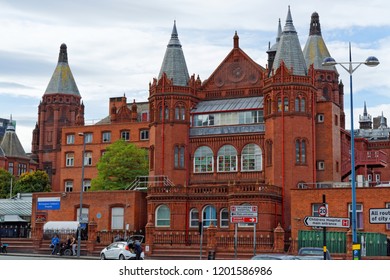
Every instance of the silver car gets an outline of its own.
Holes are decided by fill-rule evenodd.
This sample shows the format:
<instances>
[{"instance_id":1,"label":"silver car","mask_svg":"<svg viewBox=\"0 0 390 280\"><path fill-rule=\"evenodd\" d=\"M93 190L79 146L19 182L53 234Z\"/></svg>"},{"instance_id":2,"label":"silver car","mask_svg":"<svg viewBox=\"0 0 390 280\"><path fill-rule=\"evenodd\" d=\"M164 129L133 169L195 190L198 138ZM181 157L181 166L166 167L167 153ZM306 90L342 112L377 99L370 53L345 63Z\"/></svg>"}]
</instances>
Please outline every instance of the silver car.
<instances>
[{"instance_id":1,"label":"silver car","mask_svg":"<svg viewBox=\"0 0 390 280\"><path fill-rule=\"evenodd\" d=\"M130 247L128 243L125 241L116 241L118 242L114 242L103 249L100 254L100 259L104 260L109 259L124 260L135 259L136 255ZM144 257L144 253L142 251L141 255L141 259L145 258Z\"/></svg>"}]
</instances>

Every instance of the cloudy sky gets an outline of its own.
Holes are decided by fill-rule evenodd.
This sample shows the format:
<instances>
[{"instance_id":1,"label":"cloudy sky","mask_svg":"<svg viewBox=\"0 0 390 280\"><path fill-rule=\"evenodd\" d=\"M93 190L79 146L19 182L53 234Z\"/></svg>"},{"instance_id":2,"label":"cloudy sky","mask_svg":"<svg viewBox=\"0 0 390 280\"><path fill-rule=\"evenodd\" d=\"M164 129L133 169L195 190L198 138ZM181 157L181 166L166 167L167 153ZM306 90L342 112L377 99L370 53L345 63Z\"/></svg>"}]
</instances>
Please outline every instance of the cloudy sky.
<instances>
[{"instance_id":1,"label":"cloudy sky","mask_svg":"<svg viewBox=\"0 0 390 280\"><path fill-rule=\"evenodd\" d=\"M289 5L302 48L307 40L311 15L314 11L319 13L323 37L332 56L339 62L348 61L348 42L352 43L352 59L357 62L364 61L368 56L375 55L382 63L376 68L361 66L353 75L354 116L356 129L359 115L363 113L363 103L367 101L368 113L375 117L383 113L390 120L390 22L390 1L376 0L303 0L299 1L239 0L167 0L163 1L151 0L136 1L128 0L73 0L63 1L41 0L0 0L0 118L9 118L11 114L17 123L17 133L27 153L31 151L32 131L37 121L38 106L57 63L60 44L67 43L69 64L84 102L86 123L91 123L107 116L109 98L126 94L128 100L146 101L148 96L148 85L158 74L175 19L190 74L200 75L201 80L207 79L232 48L234 32L237 31L240 38L240 47L253 59L262 66L266 67L268 43L274 44L279 17L284 25ZM349 77L347 71L337 67L345 87L345 109L349 128Z\"/></svg>"}]
</instances>

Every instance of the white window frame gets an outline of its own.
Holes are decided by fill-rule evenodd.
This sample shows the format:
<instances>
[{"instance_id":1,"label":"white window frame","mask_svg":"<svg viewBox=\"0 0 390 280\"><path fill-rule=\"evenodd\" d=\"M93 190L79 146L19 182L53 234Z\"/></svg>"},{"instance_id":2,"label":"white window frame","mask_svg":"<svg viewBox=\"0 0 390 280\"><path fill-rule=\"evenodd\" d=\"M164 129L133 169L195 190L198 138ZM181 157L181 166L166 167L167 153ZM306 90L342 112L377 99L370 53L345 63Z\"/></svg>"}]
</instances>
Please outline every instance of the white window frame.
<instances>
[{"instance_id":1,"label":"white window frame","mask_svg":"<svg viewBox=\"0 0 390 280\"><path fill-rule=\"evenodd\" d=\"M197 148L194 154L194 159L193 163L194 167L194 173L212 173L214 170L214 156L212 150L207 146L202 146Z\"/></svg>"},{"instance_id":2,"label":"white window frame","mask_svg":"<svg viewBox=\"0 0 390 280\"><path fill-rule=\"evenodd\" d=\"M167 205L163 204L157 207L155 211L155 218L156 216L155 225L157 227L170 227L170 219L171 221L170 214L170 209ZM160 211L166 211L162 213Z\"/></svg>"},{"instance_id":3,"label":"white window frame","mask_svg":"<svg viewBox=\"0 0 390 280\"><path fill-rule=\"evenodd\" d=\"M84 139L85 143L92 143L93 141L93 134L91 133L84 133Z\"/></svg>"},{"instance_id":4,"label":"white window frame","mask_svg":"<svg viewBox=\"0 0 390 280\"><path fill-rule=\"evenodd\" d=\"M90 151L86 151L84 154L84 165L87 166L91 166L92 164L92 152Z\"/></svg>"},{"instance_id":5,"label":"white window frame","mask_svg":"<svg viewBox=\"0 0 390 280\"><path fill-rule=\"evenodd\" d=\"M83 183L83 191L86 192L90 190L91 188L91 180L89 179L85 179Z\"/></svg>"},{"instance_id":6,"label":"white window frame","mask_svg":"<svg viewBox=\"0 0 390 280\"><path fill-rule=\"evenodd\" d=\"M229 227L229 212L227 208L222 208L220 212L220 226L221 228L225 228Z\"/></svg>"},{"instance_id":7,"label":"white window frame","mask_svg":"<svg viewBox=\"0 0 390 280\"><path fill-rule=\"evenodd\" d=\"M217 172L236 172L237 170L237 150L231 145L223 145L219 150L217 156Z\"/></svg>"},{"instance_id":8,"label":"white window frame","mask_svg":"<svg viewBox=\"0 0 390 280\"><path fill-rule=\"evenodd\" d=\"M190 221L189 220L190 227L199 227L199 213L198 209L194 208L192 208L189 215Z\"/></svg>"},{"instance_id":9,"label":"white window frame","mask_svg":"<svg viewBox=\"0 0 390 280\"><path fill-rule=\"evenodd\" d=\"M244 172L250 172L261 171L262 169L262 151L259 145L252 143L245 145L242 150L241 155L241 171Z\"/></svg>"},{"instance_id":10,"label":"white window frame","mask_svg":"<svg viewBox=\"0 0 390 280\"><path fill-rule=\"evenodd\" d=\"M144 130L140 130L140 140L149 140L149 130L145 129Z\"/></svg>"},{"instance_id":11,"label":"white window frame","mask_svg":"<svg viewBox=\"0 0 390 280\"><path fill-rule=\"evenodd\" d=\"M65 137L67 137L66 139L66 143L69 144L74 144L75 140L75 135L73 134L69 134Z\"/></svg>"},{"instance_id":12,"label":"white window frame","mask_svg":"<svg viewBox=\"0 0 390 280\"><path fill-rule=\"evenodd\" d=\"M65 154L66 160L66 166L69 167L74 166L74 154L73 152L69 152Z\"/></svg>"},{"instance_id":13,"label":"white window frame","mask_svg":"<svg viewBox=\"0 0 390 280\"><path fill-rule=\"evenodd\" d=\"M202 213L202 219L203 227L209 227L212 222L215 227L217 224L217 214L215 206L211 205L207 205L203 208Z\"/></svg>"},{"instance_id":14,"label":"white window frame","mask_svg":"<svg viewBox=\"0 0 390 280\"><path fill-rule=\"evenodd\" d=\"M73 190L73 181L71 180L66 180L64 184L64 188L65 192L72 192Z\"/></svg>"},{"instance_id":15,"label":"white window frame","mask_svg":"<svg viewBox=\"0 0 390 280\"><path fill-rule=\"evenodd\" d=\"M325 118L324 114L317 114L317 122L319 123L323 123Z\"/></svg>"},{"instance_id":16,"label":"white window frame","mask_svg":"<svg viewBox=\"0 0 390 280\"><path fill-rule=\"evenodd\" d=\"M109 131L104 131L106 132L102 132L102 141L103 143L107 143L111 142L111 132Z\"/></svg>"},{"instance_id":17,"label":"white window frame","mask_svg":"<svg viewBox=\"0 0 390 280\"><path fill-rule=\"evenodd\" d=\"M359 203L356 203L356 228L359 229L363 229L364 227L364 223L363 208L363 204ZM352 204L348 204L348 209L349 217L352 225Z\"/></svg>"},{"instance_id":18,"label":"white window frame","mask_svg":"<svg viewBox=\"0 0 390 280\"><path fill-rule=\"evenodd\" d=\"M325 170L325 162L323 160L319 160L317 163L317 170Z\"/></svg>"},{"instance_id":19,"label":"white window frame","mask_svg":"<svg viewBox=\"0 0 390 280\"><path fill-rule=\"evenodd\" d=\"M121 134L121 139L125 141L130 141L130 131L128 130L124 130L120 132Z\"/></svg>"},{"instance_id":20,"label":"white window frame","mask_svg":"<svg viewBox=\"0 0 390 280\"><path fill-rule=\"evenodd\" d=\"M111 208L111 229L114 230L120 230L124 229L124 208L122 207L115 207Z\"/></svg>"}]
</instances>

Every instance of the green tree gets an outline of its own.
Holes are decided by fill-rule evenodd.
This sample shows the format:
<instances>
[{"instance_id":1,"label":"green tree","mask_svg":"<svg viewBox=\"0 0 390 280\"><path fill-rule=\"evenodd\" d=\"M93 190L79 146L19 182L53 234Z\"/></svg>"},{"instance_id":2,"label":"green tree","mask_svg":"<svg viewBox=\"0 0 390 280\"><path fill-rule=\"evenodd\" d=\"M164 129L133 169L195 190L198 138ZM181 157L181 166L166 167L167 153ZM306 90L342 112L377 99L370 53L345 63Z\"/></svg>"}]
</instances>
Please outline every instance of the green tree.
<instances>
[{"instance_id":1,"label":"green tree","mask_svg":"<svg viewBox=\"0 0 390 280\"><path fill-rule=\"evenodd\" d=\"M144 176L148 175L148 166L147 151L123 140L118 140L107 147L106 151L97 164L98 176L91 181L91 190L121 190L126 189L132 181L134 181L137 176Z\"/></svg>"},{"instance_id":2,"label":"green tree","mask_svg":"<svg viewBox=\"0 0 390 280\"><path fill-rule=\"evenodd\" d=\"M43 192L48 192L51 190L49 177L46 172L39 170L36 171L28 172L22 174L17 181L13 192L14 194L19 193Z\"/></svg>"},{"instance_id":3,"label":"green tree","mask_svg":"<svg viewBox=\"0 0 390 280\"><path fill-rule=\"evenodd\" d=\"M0 168L0 198L9 198L10 194L11 182L11 180L13 185L15 183L15 179L13 175L11 174L6 170L2 168Z\"/></svg>"}]
</instances>

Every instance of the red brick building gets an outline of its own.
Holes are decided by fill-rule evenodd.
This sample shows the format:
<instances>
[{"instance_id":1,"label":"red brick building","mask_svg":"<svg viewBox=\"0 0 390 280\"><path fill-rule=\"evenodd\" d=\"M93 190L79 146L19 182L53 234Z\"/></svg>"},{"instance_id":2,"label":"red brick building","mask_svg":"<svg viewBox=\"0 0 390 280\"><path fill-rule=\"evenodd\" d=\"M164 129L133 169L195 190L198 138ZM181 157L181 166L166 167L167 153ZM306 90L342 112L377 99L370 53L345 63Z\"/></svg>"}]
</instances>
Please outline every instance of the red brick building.
<instances>
[{"instance_id":1,"label":"red brick building","mask_svg":"<svg viewBox=\"0 0 390 280\"><path fill-rule=\"evenodd\" d=\"M308 39L302 51L289 8L284 28L279 23L276 43L268 49L268 65L261 66L240 49L238 33L234 33L232 49L209 77L203 81L194 75L189 76L175 22L159 75L149 84L149 102L127 104L126 97L110 98L108 117L96 125L84 126L83 107L76 87L70 92L63 89L47 90L39 107L39 122L34 134L33 150L39 160L40 167L51 172L54 190L66 193L80 190L81 184L82 137L77 134L82 133L87 140L84 188L88 191L88 182L97 175L96 164L107 145L120 137L149 150L150 177L147 192L147 240L151 255L170 247L199 246L199 222L203 223L209 237L208 249L232 253L232 244L228 242L234 234L236 224L230 223L230 205L257 205L258 224L240 223L237 230L247 245L254 241L247 236L254 232L259 240L266 236L271 236L276 228L286 232L285 241L296 237L301 225L296 222L304 215L310 215L319 195L318 186L333 187L335 182L344 182L345 189L340 188L328 190L334 213L347 216L350 196L347 192L351 170L349 153L350 145L350 132L345 129L344 90L335 66L322 66L323 58L331 56L322 37L318 13L312 14ZM390 173L387 163L390 150L389 131L383 117L377 127L370 126L368 114L364 112L359 130L354 132L356 136L356 171L358 184L371 185L390 180ZM376 195L362 195L360 188L357 195L365 205L376 205ZM69 69L63 58L67 49L61 46L59 66ZM75 219L74 201L66 218ZM91 194L90 208L99 198L99 193ZM65 75L62 84L73 83L73 77ZM377 193L377 188L366 188L363 193ZM381 195L390 194L390 188L380 188ZM272 250L272 242L264 246L263 251ZM383 226L368 228L387 232Z\"/></svg>"}]
</instances>

